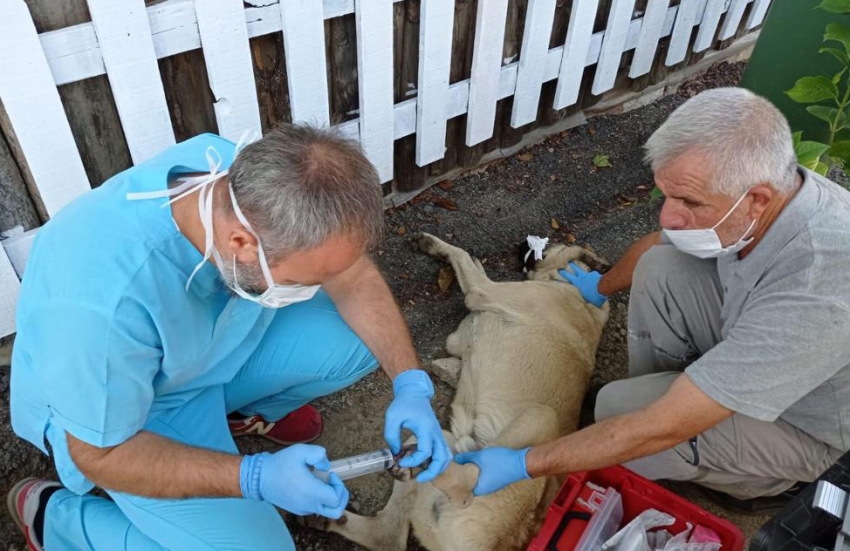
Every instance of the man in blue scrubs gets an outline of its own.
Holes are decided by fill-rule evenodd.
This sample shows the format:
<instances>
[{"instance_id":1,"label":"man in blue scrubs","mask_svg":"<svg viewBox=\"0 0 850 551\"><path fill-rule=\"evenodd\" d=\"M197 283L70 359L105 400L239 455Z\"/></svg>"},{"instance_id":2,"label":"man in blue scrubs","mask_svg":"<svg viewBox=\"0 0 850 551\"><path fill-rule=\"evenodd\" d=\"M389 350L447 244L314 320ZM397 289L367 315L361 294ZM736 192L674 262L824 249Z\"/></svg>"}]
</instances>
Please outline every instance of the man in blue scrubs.
<instances>
[{"instance_id":1,"label":"man in blue scrubs","mask_svg":"<svg viewBox=\"0 0 850 551\"><path fill-rule=\"evenodd\" d=\"M382 235L382 201L378 177L356 145L326 130L286 124L238 152L232 143L211 133L192 138L116 176L63 209L39 231L22 284L13 357L11 401L13 430L53 457L62 484L32 479L19 482L9 495L9 505L32 550L293 550L293 542L275 507L294 513L340 517L349 494L335 474L325 484L312 472L329 468L325 449L298 443L273 454L239 455L231 435L256 430L280 442L314 439L321 427L317 414L303 406L313 399L346 388L380 365L393 380L394 399L387 410L385 436L392 449L399 450L402 427L416 434L419 448L402 466L414 466L432 460L418 481L429 481L445 468L451 456L430 404L434 387L419 366L407 327L389 289L367 254ZM95 486L105 489L111 500L87 494Z\"/></svg>"}]
</instances>

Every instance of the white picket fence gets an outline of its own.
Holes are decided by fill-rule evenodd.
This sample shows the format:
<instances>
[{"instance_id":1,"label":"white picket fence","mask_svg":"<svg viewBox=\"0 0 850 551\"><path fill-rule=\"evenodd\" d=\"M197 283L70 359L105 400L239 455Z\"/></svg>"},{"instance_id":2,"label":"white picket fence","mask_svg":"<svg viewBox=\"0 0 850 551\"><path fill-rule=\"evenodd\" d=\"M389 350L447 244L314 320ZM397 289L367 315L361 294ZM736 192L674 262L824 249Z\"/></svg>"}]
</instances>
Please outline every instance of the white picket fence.
<instances>
[{"instance_id":1,"label":"white picket fence","mask_svg":"<svg viewBox=\"0 0 850 551\"><path fill-rule=\"evenodd\" d=\"M393 3L401 0L235 0L171 0L146 8L143 0L87 0L93 22L38 34L23 0L1 0L0 5L0 97L47 214L52 215L90 186L56 86L107 74L133 163L142 162L176 142L156 59L202 48L215 103L215 114L220 134L235 141L246 130L260 131L260 118L248 38L283 32L292 120L327 125L330 117L325 51L324 20L354 13L356 20L359 97L359 117L339 126L348 135L359 140L385 183L393 178L393 141L416 134L416 163L421 167L444 157L447 119L467 113L466 145L476 145L493 136L497 101L514 95L511 125L518 128L536 119L542 84L557 78L555 110L575 104L585 68L598 64L591 92L600 94L613 88L623 53L636 50L628 75L633 78L649 73L660 39L672 35L665 63L671 66L684 60L696 27L695 52L735 35L748 4L754 3L746 27L756 27L763 21L771 0L682 0L678 6L669 6L669 0L650 0L644 14L634 14L635 0L612 0L606 30L592 33L599 0L573 0L565 46L548 48L557 0L529 0L519 60L505 64L502 58L508 0L478 0L471 78L449 85L454 8L454 0L421 0L419 66L416 97L393 104ZM2 241L0 249L0 337L13 333L17 297L34 231Z\"/></svg>"}]
</instances>

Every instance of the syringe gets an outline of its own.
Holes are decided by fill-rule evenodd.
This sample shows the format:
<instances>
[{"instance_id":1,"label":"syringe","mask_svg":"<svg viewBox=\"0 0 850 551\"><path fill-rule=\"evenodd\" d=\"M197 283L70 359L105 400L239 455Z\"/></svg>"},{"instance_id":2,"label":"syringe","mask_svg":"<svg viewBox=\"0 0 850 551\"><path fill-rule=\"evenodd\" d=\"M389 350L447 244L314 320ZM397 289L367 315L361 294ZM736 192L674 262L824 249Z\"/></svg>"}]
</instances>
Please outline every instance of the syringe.
<instances>
[{"instance_id":1,"label":"syringe","mask_svg":"<svg viewBox=\"0 0 850 551\"><path fill-rule=\"evenodd\" d=\"M322 471L318 470L314 471L316 477L326 482L329 480L329 472L336 473L341 480L347 480L369 474L380 472L389 469L395 465L397 460L406 455L408 448L403 448L398 457L394 456L389 448L340 459L330 462L330 467L329 471Z\"/></svg>"}]
</instances>

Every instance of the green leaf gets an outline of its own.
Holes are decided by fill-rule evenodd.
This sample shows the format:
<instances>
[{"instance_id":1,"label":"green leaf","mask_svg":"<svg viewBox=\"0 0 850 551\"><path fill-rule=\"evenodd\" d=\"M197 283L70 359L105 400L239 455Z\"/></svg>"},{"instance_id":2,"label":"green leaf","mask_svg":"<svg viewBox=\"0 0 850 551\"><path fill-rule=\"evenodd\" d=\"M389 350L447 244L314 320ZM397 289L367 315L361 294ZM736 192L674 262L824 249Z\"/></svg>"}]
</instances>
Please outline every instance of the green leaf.
<instances>
[{"instance_id":1,"label":"green leaf","mask_svg":"<svg viewBox=\"0 0 850 551\"><path fill-rule=\"evenodd\" d=\"M650 195L650 199L654 201L657 200L662 199L664 196L662 191L656 186L651 190Z\"/></svg>"},{"instance_id":2,"label":"green leaf","mask_svg":"<svg viewBox=\"0 0 850 551\"><path fill-rule=\"evenodd\" d=\"M595 156L593 160L593 163L597 168L610 167L612 166L609 156L605 154L600 153Z\"/></svg>"},{"instance_id":3,"label":"green leaf","mask_svg":"<svg viewBox=\"0 0 850 551\"><path fill-rule=\"evenodd\" d=\"M847 27L839 23L831 23L826 26L824 37L824 41L836 41L841 43L844 45L845 51L850 56L850 28Z\"/></svg>"},{"instance_id":4,"label":"green leaf","mask_svg":"<svg viewBox=\"0 0 850 551\"><path fill-rule=\"evenodd\" d=\"M837 118L837 126L843 125L846 120L846 116L844 112L840 111L836 108L818 105L807 106L806 111L812 115L826 122L831 125L833 125Z\"/></svg>"},{"instance_id":5,"label":"green leaf","mask_svg":"<svg viewBox=\"0 0 850 551\"><path fill-rule=\"evenodd\" d=\"M845 162L850 162L850 141L838 141L833 143L828 152L830 157L834 157L840 159Z\"/></svg>"},{"instance_id":6,"label":"green leaf","mask_svg":"<svg viewBox=\"0 0 850 551\"><path fill-rule=\"evenodd\" d=\"M823 176L826 176L829 170L829 166L826 164L822 162L818 162L813 170L817 173Z\"/></svg>"},{"instance_id":7,"label":"green leaf","mask_svg":"<svg viewBox=\"0 0 850 551\"><path fill-rule=\"evenodd\" d=\"M792 134L793 144L796 151L796 148L799 144L801 141L803 131L799 131Z\"/></svg>"},{"instance_id":8,"label":"green leaf","mask_svg":"<svg viewBox=\"0 0 850 551\"><path fill-rule=\"evenodd\" d=\"M841 71L833 76L832 80L833 84L838 85L842 77L846 71L848 67L844 67Z\"/></svg>"},{"instance_id":9,"label":"green leaf","mask_svg":"<svg viewBox=\"0 0 850 551\"><path fill-rule=\"evenodd\" d=\"M826 47L822 47L817 50L821 53L828 53L832 55L840 62L845 65L850 65L850 57L846 52L836 48Z\"/></svg>"},{"instance_id":10,"label":"green leaf","mask_svg":"<svg viewBox=\"0 0 850 551\"><path fill-rule=\"evenodd\" d=\"M850 13L850 0L823 0L817 7L817 8L833 13Z\"/></svg>"},{"instance_id":11,"label":"green leaf","mask_svg":"<svg viewBox=\"0 0 850 551\"><path fill-rule=\"evenodd\" d=\"M811 169L814 170L822 154L831 148L829 145L811 141L802 141L795 147L795 151L799 164Z\"/></svg>"},{"instance_id":12,"label":"green leaf","mask_svg":"<svg viewBox=\"0 0 850 551\"><path fill-rule=\"evenodd\" d=\"M815 103L829 99L836 99L838 94L837 86L827 76L807 76L798 79L793 88L785 92L792 100L798 103Z\"/></svg>"}]
</instances>

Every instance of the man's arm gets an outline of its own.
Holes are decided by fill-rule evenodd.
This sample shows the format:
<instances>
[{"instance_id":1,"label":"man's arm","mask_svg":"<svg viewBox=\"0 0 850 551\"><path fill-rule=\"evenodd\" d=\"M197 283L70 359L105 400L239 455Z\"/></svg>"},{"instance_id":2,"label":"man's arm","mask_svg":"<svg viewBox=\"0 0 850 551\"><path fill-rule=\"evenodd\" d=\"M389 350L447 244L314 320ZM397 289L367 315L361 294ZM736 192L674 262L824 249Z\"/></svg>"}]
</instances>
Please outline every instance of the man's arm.
<instances>
[{"instance_id":1,"label":"man's arm","mask_svg":"<svg viewBox=\"0 0 850 551\"><path fill-rule=\"evenodd\" d=\"M156 498L219 497L242 497L240 486L240 464L243 457L185 445L144 430L117 446L106 448L98 448L77 439L66 432L69 454L82 473L97 486L126 493Z\"/></svg>"},{"instance_id":2,"label":"man's arm","mask_svg":"<svg viewBox=\"0 0 850 551\"><path fill-rule=\"evenodd\" d=\"M415 434L417 441L417 451L400 462L401 467L408 468L420 465L429 457L431 462L427 469L417 476L417 482L428 482L445 470L451 459L451 453L430 402L435 390L427 374L421 370L407 325L386 282L371 260L364 255L351 268L322 285L344 319L371 351L393 382L393 400L386 412L384 433L385 439L395 454L401 449L401 431L406 428Z\"/></svg>"},{"instance_id":3,"label":"man's arm","mask_svg":"<svg viewBox=\"0 0 850 551\"><path fill-rule=\"evenodd\" d=\"M733 412L712 400L690 381L688 375L681 375L663 397L641 410L605 420L544 445L520 450L496 447L456 455L455 461L461 464L475 463L481 470L474 490L475 495L485 495L518 481L528 478L604 468L666 450L701 433L728 418Z\"/></svg>"},{"instance_id":4,"label":"man's arm","mask_svg":"<svg viewBox=\"0 0 850 551\"><path fill-rule=\"evenodd\" d=\"M642 255L650 248L661 243L661 232L654 232L643 237L629 247L623 256L608 272L603 275L598 284L598 292L607 297L621 291L627 290L631 288L633 274L636 266Z\"/></svg>"},{"instance_id":5,"label":"man's arm","mask_svg":"<svg viewBox=\"0 0 850 551\"><path fill-rule=\"evenodd\" d=\"M678 377L666 394L644 409L605 420L544 445L530 449L526 458L526 465L529 476L535 477L603 468L660 452L700 434L731 416L733 412L710 398L691 382L686 374Z\"/></svg>"},{"instance_id":6,"label":"man's arm","mask_svg":"<svg viewBox=\"0 0 850 551\"><path fill-rule=\"evenodd\" d=\"M407 325L395 300L386 282L372 261L365 254L350 268L322 286L333 301L345 321L373 353L388 376L393 379L403 371L420 366Z\"/></svg>"}]
</instances>

